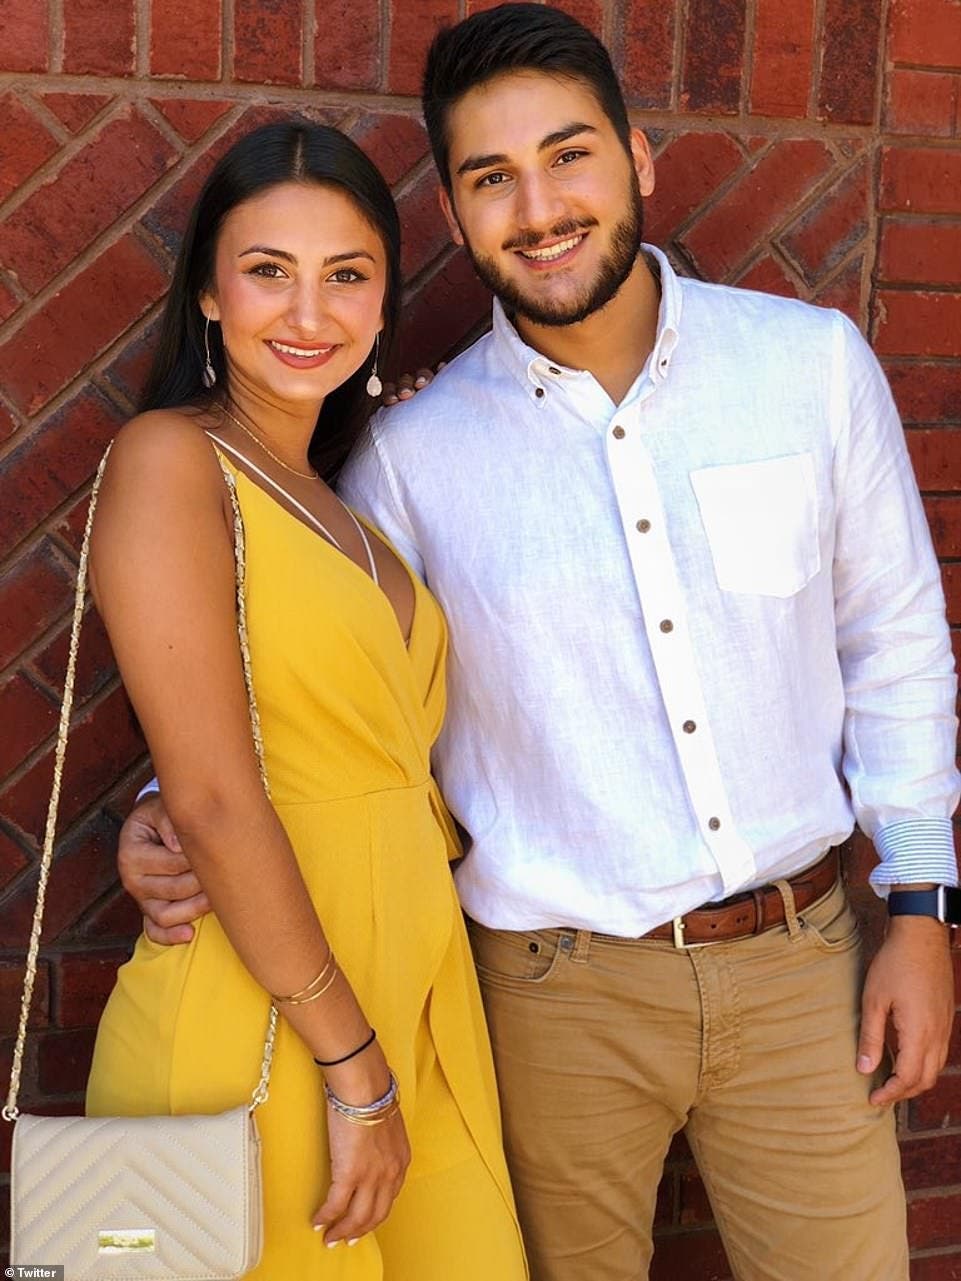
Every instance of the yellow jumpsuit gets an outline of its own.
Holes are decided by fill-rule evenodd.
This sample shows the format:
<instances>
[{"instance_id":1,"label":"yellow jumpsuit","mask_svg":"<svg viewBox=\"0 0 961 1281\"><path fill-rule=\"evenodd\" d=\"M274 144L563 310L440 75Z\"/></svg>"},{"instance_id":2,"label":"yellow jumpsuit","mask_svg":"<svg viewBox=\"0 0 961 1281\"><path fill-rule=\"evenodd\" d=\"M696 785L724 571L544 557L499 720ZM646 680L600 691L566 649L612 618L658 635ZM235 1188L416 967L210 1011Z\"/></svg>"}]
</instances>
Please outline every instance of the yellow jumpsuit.
<instances>
[{"instance_id":1,"label":"yellow jumpsuit","mask_svg":"<svg viewBox=\"0 0 961 1281\"><path fill-rule=\"evenodd\" d=\"M234 467L247 544L247 608L252 667L272 795L328 938L398 1078L413 1156L403 1189L384 1225L352 1247L328 1249L309 1221L330 1183L321 1074L299 1037L280 1019L269 1101L256 1112L263 1145L265 1244L262 1262L250 1277L283 1281L521 1281L527 1275L502 1148L492 1061L478 988L448 862L458 851L449 818L429 773L429 751L444 718L446 633L442 613L424 586L415 579L416 607L408 648L388 599L366 573L291 514ZM192 1113L225 1110L247 1100L259 1074L269 1000L238 959L213 914L199 921L191 944L163 948L142 937L119 977L101 1020L86 1101L90 1114Z\"/></svg>"}]
</instances>

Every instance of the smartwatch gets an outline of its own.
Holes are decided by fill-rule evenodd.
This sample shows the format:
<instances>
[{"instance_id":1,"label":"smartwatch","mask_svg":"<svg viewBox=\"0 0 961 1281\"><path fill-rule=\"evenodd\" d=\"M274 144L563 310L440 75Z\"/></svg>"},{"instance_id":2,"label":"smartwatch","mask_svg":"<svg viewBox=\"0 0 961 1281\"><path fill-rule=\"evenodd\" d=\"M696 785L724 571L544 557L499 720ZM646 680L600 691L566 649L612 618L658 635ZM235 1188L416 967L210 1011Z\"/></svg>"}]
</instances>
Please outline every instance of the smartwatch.
<instances>
[{"instance_id":1,"label":"smartwatch","mask_svg":"<svg viewBox=\"0 0 961 1281\"><path fill-rule=\"evenodd\" d=\"M961 889L939 884L931 890L891 891L888 897L888 911L890 916L905 915L918 915L929 916L954 927L961 927Z\"/></svg>"}]
</instances>

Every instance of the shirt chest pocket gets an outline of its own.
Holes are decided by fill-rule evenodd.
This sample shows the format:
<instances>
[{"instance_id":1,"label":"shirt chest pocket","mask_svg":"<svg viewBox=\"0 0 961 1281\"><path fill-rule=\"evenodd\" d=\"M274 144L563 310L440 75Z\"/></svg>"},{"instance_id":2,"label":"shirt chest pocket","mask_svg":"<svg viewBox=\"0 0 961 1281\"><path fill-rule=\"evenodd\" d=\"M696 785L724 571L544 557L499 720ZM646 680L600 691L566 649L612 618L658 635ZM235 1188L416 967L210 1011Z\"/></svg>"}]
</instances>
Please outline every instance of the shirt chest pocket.
<instances>
[{"instance_id":1,"label":"shirt chest pocket","mask_svg":"<svg viewBox=\"0 0 961 1281\"><path fill-rule=\"evenodd\" d=\"M787 597L801 590L820 569L816 484L812 454L803 454L700 469L689 474L710 548L718 585L723 591Z\"/></svg>"}]
</instances>

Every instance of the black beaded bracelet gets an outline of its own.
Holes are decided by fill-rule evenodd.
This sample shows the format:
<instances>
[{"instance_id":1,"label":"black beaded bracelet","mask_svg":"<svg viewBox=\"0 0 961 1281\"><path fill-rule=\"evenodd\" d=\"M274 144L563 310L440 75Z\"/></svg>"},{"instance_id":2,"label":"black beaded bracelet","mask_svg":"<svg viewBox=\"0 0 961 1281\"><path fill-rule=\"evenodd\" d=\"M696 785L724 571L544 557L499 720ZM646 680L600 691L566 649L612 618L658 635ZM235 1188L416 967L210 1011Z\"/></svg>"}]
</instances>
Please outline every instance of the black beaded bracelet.
<instances>
[{"instance_id":1,"label":"black beaded bracelet","mask_svg":"<svg viewBox=\"0 0 961 1281\"><path fill-rule=\"evenodd\" d=\"M369 1035L363 1043L354 1050L343 1056L334 1060L326 1061L321 1060L315 1057L314 1061L316 1065L325 1068L340 1065L352 1059L364 1051L373 1043L376 1038L376 1031L372 1028Z\"/></svg>"}]
</instances>

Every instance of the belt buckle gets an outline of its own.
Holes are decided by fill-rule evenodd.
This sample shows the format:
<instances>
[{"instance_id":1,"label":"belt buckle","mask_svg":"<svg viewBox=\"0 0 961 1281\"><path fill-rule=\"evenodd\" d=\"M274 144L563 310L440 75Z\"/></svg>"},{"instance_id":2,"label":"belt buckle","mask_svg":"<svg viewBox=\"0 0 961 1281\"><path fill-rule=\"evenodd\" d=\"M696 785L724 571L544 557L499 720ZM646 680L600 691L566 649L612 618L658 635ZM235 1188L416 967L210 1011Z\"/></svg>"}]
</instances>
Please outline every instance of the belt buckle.
<instances>
[{"instance_id":1,"label":"belt buckle","mask_svg":"<svg viewBox=\"0 0 961 1281\"><path fill-rule=\"evenodd\" d=\"M673 934L673 944L676 950L684 950L687 946L684 937L685 925L683 917L678 916L673 918L672 924Z\"/></svg>"}]
</instances>

